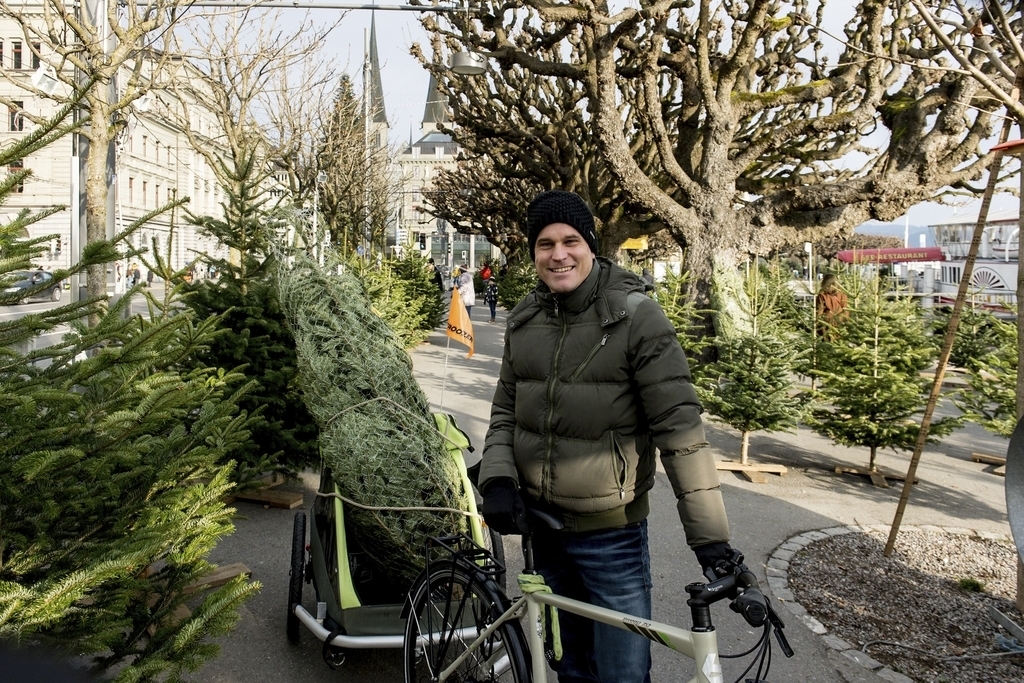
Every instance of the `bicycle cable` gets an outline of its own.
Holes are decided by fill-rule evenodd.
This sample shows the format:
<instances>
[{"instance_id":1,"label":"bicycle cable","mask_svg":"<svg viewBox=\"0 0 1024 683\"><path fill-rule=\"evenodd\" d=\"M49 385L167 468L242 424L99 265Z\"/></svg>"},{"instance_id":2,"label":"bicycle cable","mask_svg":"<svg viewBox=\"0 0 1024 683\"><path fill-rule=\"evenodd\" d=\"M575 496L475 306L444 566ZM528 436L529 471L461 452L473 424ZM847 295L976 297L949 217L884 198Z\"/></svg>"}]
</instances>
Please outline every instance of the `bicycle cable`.
<instances>
[{"instance_id":1,"label":"bicycle cable","mask_svg":"<svg viewBox=\"0 0 1024 683\"><path fill-rule=\"evenodd\" d=\"M769 635L769 627L766 625L761 637L755 645L745 653L737 655L732 655L726 656L719 654L720 658L735 658L744 656L756 650L760 650L752 659L750 663L738 677L734 683L740 683L756 664L758 665L755 681L763 681L762 675L767 676L770 669L771 655L771 645ZM764 665L767 658L767 666Z\"/></svg>"}]
</instances>

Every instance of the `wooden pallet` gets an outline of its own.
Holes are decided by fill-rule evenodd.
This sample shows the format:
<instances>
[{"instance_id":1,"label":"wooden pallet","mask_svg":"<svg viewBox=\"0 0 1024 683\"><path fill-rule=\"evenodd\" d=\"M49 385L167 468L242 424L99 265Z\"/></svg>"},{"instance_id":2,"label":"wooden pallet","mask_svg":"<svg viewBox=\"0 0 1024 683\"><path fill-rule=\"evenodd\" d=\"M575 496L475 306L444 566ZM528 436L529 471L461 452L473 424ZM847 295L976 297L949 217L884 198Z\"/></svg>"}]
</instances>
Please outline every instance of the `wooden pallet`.
<instances>
[{"instance_id":1,"label":"wooden pallet","mask_svg":"<svg viewBox=\"0 0 1024 683\"><path fill-rule=\"evenodd\" d=\"M892 471L879 468L872 470L865 468L839 466L838 464L835 468L835 474L853 474L868 477L875 486L881 488L890 488L887 479L891 479L899 481L906 481L906 475ZM914 483L918 483L919 479L915 478Z\"/></svg>"},{"instance_id":2,"label":"wooden pallet","mask_svg":"<svg viewBox=\"0 0 1024 683\"><path fill-rule=\"evenodd\" d=\"M215 568L214 572L208 574L198 581L184 588L181 594L186 595L226 584L235 577L243 575L247 578L251 577L251 570L243 563L235 563ZM161 625L176 625L189 618L192 613L188 606L180 603ZM150 636L155 635L158 624L152 624L146 629ZM155 595L151 598L150 607L155 605L159 597Z\"/></svg>"},{"instance_id":3,"label":"wooden pallet","mask_svg":"<svg viewBox=\"0 0 1024 683\"><path fill-rule=\"evenodd\" d=\"M258 488L253 488L235 492L233 496L234 500L262 504L269 507L285 509L293 509L303 504L303 496L302 492L282 491L273 490L277 486L286 481L285 477L277 473L270 473L259 480L262 485Z\"/></svg>"},{"instance_id":4,"label":"wooden pallet","mask_svg":"<svg viewBox=\"0 0 1024 683\"><path fill-rule=\"evenodd\" d=\"M243 563L234 563L217 567L214 571L208 574L198 581L186 587L183 592L189 594L199 591L220 586L239 576L251 577L252 571Z\"/></svg>"},{"instance_id":5,"label":"wooden pallet","mask_svg":"<svg viewBox=\"0 0 1024 683\"><path fill-rule=\"evenodd\" d=\"M1002 456L991 455L977 452L972 452L971 457L972 461L985 464L998 465L1006 465L1006 458Z\"/></svg>"},{"instance_id":6,"label":"wooden pallet","mask_svg":"<svg viewBox=\"0 0 1024 683\"><path fill-rule=\"evenodd\" d=\"M754 483L767 483L767 478L763 475L766 473L775 474L779 476L785 476L787 473L787 468L782 465L772 464L750 463L744 464L737 461L717 461L716 466L718 470L738 472L750 481Z\"/></svg>"}]
</instances>

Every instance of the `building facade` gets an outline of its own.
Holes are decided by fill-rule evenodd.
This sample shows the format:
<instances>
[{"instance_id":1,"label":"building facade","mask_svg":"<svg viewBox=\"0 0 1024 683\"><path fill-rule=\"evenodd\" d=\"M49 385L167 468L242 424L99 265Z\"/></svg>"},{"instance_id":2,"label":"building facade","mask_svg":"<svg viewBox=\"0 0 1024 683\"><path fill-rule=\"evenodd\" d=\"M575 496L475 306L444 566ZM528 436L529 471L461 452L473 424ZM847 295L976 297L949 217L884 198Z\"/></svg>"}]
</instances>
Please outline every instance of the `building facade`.
<instances>
[{"instance_id":1,"label":"building facade","mask_svg":"<svg viewBox=\"0 0 1024 683\"><path fill-rule=\"evenodd\" d=\"M432 215L427 197L433 187L432 182L442 170L455 170L458 164L459 147L450 135L440 132L439 125L449 120L434 77L430 75L419 139L405 147L397 157L402 183L402 188L396 235L396 243L425 257L433 258L436 264L449 269L454 265L464 264L475 271L485 260L499 260L500 250L492 246L484 236L459 233L447 222Z\"/></svg>"},{"instance_id":2,"label":"building facade","mask_svg":"<svg viewBox=\"0 0 1024 683\"><path fill-rule=\"evenodd\" d=\"M222 192L204 160L190 148L179 118L173 116L167 97L154 91L116 114L124 124L115 144L109 168L112 197L108 199L108 237L120 232L142 217L179 197L190 197L188 208L193 214L222 216ZM67 268L78 260L74 251L82 246L71 232L84 233L80 220L84 178L80 156L76 154L79 136L70 134L9 165L8 171L29 168L33 174L0 206L0 220L10 220L22 210L38 211L61 205L64 209L28 227L24 236L34 238L52 235L46 251L34 264L48 270ZM8 146L32 132L32 118L52 118L70 90L66 84L58 82L52 62L58 62L45 43L27 43L23 29L13 17L0 15L0 94L8 103L0 131L0 145ZM226 249L210 238L202 236L184 219L184 212L180 209L151 218L127 240L127 246L152 250L154 243L174 269L186 268L200 253L226 257ZM216 117L190 103L193 125L197 125L210 145L216 145ZM115 290L123 286L117 277L137 262L145 275L143 259L137 257L108 268L108 285ZM188 78L196 76L188 66L179 64L168 78ZM74 76L69 65L61 77L69 81ZM126 65L120 84L128 81L130 65ZM152 66L152 61L143 62L143 74ZM31 5L22 14L33 16ZM52 97L43 94L51 88Z\"/></svg>"}]
</instances>

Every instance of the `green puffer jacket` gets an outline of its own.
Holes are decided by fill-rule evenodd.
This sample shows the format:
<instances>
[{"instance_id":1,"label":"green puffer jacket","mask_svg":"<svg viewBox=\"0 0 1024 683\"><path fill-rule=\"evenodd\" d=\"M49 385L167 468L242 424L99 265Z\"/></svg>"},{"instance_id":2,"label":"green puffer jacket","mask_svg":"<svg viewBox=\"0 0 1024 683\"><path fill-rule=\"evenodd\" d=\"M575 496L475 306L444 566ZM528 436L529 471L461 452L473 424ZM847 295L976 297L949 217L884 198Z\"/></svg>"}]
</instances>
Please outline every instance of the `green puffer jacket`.
<instances>
[{"instance_id":1,"label":"green puffer jacket","mask_svg":"<svg viewBox=\"0 0 1024 683\"><path fill-rule=\"evenodd\" d=\"M637 276L599 257L587 279L569 295L554 295L541 283L508 316L504 353L482 460L480 483L483 489L490 480L506 476L518 482L526 497L562 514L568 531L586 531L618 527L645 519L649 511L648 492L654 484L656 447L678 501L677 508L691 547L730 539L715 463L706 446L699 400L691 384L688 365L673 328L658 304L643 294L644 284Z\"/></svg>"}]
</instances>

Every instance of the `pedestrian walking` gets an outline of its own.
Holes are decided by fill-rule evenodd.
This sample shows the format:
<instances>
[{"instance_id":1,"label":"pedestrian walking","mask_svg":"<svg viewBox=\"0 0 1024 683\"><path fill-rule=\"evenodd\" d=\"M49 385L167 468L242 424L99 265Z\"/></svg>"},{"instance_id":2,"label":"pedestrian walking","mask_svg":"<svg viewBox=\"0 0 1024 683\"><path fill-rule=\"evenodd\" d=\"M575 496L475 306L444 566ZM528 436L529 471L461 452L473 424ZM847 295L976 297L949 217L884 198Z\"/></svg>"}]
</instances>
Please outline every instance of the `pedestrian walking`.
<instances>
[{"instance_id":1,"label":"pedestrian walking","mask_svg":"<svg viewBox=\"0 0 1024 683\"><path fill-rule=\"evenodd\" d=\"M658 303L644 294L644 281L605 258L597 257L598 242L591 210L578 195L558 190L539 194L528 207L526 235L540 284L509 313L504 350L480 471L483 516L491 528L505 535L527 532L525 503L559 516L565 530L534 529L534 564L554 593L651 619L651 573L648 538L649 493L654 484L656 448L678 502L677 507L689 545L708 576L722 561L734 558L714 457L706 447L699 399L692 385L688 364L673 328ZM619 683L644 683L650 680L650 642L641 636L563 612L560 616L564 656L552 664L562 681L615 681Z\"/></svg>"},{"instance_id":2,"label":"pedestrian walking","mask_svg":"<svg viewBox=\"0 0 1024 683\"><path fill-rule=\"evenodd\" d=\"M444 286L442 276L439 270L436 266L433 258L429 258L427 264L428 272L430 272L432 280L438 288L440 292L444 293Z\"/></svg>"},{"instance_id":3,"label":"pedestrian walking","mask_svg":"<svg viewBox=\"0 0 1024 683\"><path fill-rule=\"evenodd\" d=\"M823 277L819 291L815 298L818 335L829 341L835 340L837 326L848 317L847 307L848 301L846 294L839 287L838 279L835 274L829 273Z\"/></svg>"},{"instance_id":4,"label":"pedestrian walking","mask_svg":"<svg viewBox=\"0 0 1024 683\"><path fill-rule=\"evenodd\" d=\"M487 280L487 282L483 297L485 303L489 306L490 316L490 322L495 322L496 318L496 308L498 297L498 288L496 280L492 277Z\"/></svg>"},{"instance_id":5,"label":"pedestrian walking","mask_svg":"<svg viewBox=\"0 0 1024 683\"><path fill-rule=\"evenodd\" d=\"M155 276L154 271L150 268L147 273L147 287L152 287L154 280Z\"/></svg>"}]
</instances>

